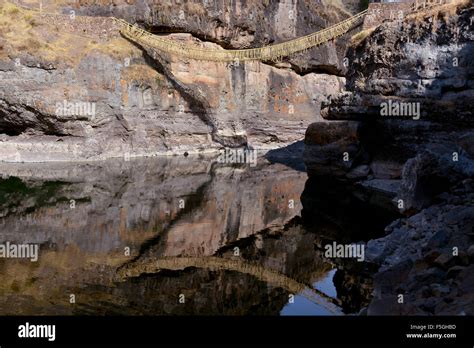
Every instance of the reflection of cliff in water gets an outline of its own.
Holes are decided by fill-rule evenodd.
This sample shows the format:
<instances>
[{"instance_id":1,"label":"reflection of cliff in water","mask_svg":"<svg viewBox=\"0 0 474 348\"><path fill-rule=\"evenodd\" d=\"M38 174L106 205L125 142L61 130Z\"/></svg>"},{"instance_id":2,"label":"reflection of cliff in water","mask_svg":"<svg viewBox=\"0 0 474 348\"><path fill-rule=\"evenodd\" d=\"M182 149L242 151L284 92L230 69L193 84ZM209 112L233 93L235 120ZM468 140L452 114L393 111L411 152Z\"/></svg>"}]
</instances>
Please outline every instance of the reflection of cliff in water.
<instances>
[{"instance_id":1,"label":"reflection of cliff in water","mask_svg":"<svg viewBox=\"0 0 474 348\"><path fill-rule=\"evenodd\" d=\"M312 181L308 180L302 199L305 204L303 215L307 228L302 227L300 198L307 176L282 164L269 164L262 158L257 167L220 165L207 158L174 158L103 162L84 164L8 164L2 169L4 178L0 182L0 243L41 243L39 262L34 263L26 260L0 259L0 314L251 314L334 314L358 312L371 296L370 274L360 264L326 259L320 249L323 240L334 238L344 240L362 225L353 224L352 217L345 221L337 210L330 210L344 196L335 190L332 204L326 192L315 193ZM351 231L344 231L327 222L327 217L335 221L343 221ZM71 293L75 295L75 304L69 303ZM290 300L295 295L295 304Z\"/></svg>"},{"instance_id":2,"label":"reflection of cliff in water","mask_svg":"<svg viewBox=\"0 0 474 348\"><path fill-rule=\"evenodd\" d=\"M146 313L165 314L278 313L287 301L290 292L253 275L225 269L213 270L191 267L175 270L161 270L154 275L144 274L122 281L116 279L116 268L128 263L149 258L223 256L239 245L242 260L248 259L276 272L299 278L296 282L310 285L330 269L322 262L315 262L311 256L313 246L298 226L294 232L284 231L285 227L301 210L299 199L307 176L281 165L238 166L228 167L215 164L210 159L189 157L125 162L113 161L89 164L47 164L43 165L9 164L3 168L2 195L0 230L1 242L41 244L39 261L35 263L24 260L0 259L2 273L0 309L1 314ZM184 293L187 299L184 305L178 303L178 295ZM76 304L69 304L70 294L75 294Z\"/></svg>"}]
</instances>

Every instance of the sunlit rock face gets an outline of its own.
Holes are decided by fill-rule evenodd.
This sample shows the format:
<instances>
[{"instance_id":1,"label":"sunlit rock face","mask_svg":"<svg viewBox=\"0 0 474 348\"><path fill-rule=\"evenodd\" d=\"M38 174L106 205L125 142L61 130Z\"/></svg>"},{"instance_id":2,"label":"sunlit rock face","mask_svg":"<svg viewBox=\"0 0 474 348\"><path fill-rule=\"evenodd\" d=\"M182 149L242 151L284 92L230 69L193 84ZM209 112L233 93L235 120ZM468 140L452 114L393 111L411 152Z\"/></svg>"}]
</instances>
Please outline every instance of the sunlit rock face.
<instances>
[{"instance_id":1,"label":"sunlit rock face","mask_svg":"<svg viewBox=\"0 0 474 348\"><path fill-rule=\"evenodd\" d=\"M34 15L34 26L27 30L31 15L22 9L10 15L12 24L4 29L10 34L1 38L0 71L0 160L12 162L98 160L114 157L150 156L161 154L205 153L225 147L248 146L261 149L278 148L302 139L307 125L320 119L320 106L328 97L339 93L344 83L339 62L344 42L337 50L332 43L310 50L310 55L275 64L267 62L230 64L185 60L142 49L122 37L116 24L110 19L99 17L113 15L135 22L134 16L142 15L135 20L155 32L164 26L174 32L189 32L204 41L187 34L170 34L174 40L198 46L219 49L219 44L233 48L259 46L292 38L320 29L347 16L344 11L300 1L295 3L295 23L286 33L276 29L285 19L283 13L289 4L272 2L268 5L233 2L234 10L227 2L217 3L216 14L210 6L202 13L194 11L204 5L188 3L184 5L185 21L180 23L180 8L169 3L150 4L146 2L93 5L86 3L70 6L64 2L44 3L44 11L64 12L62 16ZM252 10L261 21L249 21ZM300 61L309 62L307 67L301 66ZM245 43L251 32L254 38ZM171 20L169 26L161 21Z\"/></svg>"},{"instance_id":2,"label":"sunlit rock face","mask_svg":"<svg viewBox=\"0 0 474 348\"><path fill-rule=\"evenodd\" d=\"M312 175L331 170L341 177L358 180L365 178L379 180L377 187L394 195L399 190L392 190L390 181L401 180L406 184L414 179L408 160L424 152L425 156L433 156L435 162L442 163L443 171L452 173L444 177L472 177L474 165L471 139L474 125L472 121L473 85L473 66L472 55L474 51L471 18L474 10L471 3L466 1L449 4L406 16L401 21L387 20L372 31L363 33L363 38L349 47L347 55L349 62L346 91L323 103L321 115L325 120L333 121L334 125L316 123L310 126L306 134L306 161ZM337 128L342 135L336 139L331 137ZM463 160L453 161L453 153L458 153ZM400 192L404 200L414 200L404 192ZM402 189L408 185L401 185Z\"/></svg>"},{"instance_id":3,"label":"sunlit rock face","mask_svg":"<svg viewBox=\"0 0 474 348\"><path fill-rule=\"evenodd\" d=\"M472 126L472 109L467 106L473 103L473 64L472 57L474 50L471 19L474 10L471 4L467 1L447 5L406 17L403 21L388 21L379 26L359 43L352 46L348 51L349 66L347 74L347 90L352 93L334 98L324 116L328 119L366 119L371 117L380 118L380 104L394 98L399 101L414 101L421 102L419 119L436 121L450 125L460 124Z\"/></svg>"},{"instance_id":4,"label":"sunlit rock face","mask_svg":"<svg viewBox=\"0 0 474 348\"><path fill-rule=\"evenodd\" d=\"M341 89L345 79L332 75L311 73L301 77L289 68L276 68L257 62L223 64L219 63L177 59L173 57L171 61L171 72L177 79L193 89L201 92L206 103L210 122L216 129L216 133L225 137L226 133L231 135L242 134L244 141L253 147L264 149L274 148L276 144L288 144L303 139L304 131L301 126L306 125L316 120L324 121L320 116L320 107L322 102L326 100L329 95L337 94ZM180 39L191 44L194 40L188 36ZM213 43L204 46L218 48Z\"/></svg>"}]
</instances>

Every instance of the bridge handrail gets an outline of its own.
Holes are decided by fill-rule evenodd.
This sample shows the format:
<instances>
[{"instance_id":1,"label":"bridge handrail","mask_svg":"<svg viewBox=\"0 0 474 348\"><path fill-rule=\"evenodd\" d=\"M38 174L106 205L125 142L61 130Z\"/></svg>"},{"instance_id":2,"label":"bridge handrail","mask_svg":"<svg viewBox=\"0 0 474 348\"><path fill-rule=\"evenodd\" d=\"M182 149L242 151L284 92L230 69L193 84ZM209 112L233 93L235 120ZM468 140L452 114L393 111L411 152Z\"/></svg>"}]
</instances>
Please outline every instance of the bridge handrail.
<instances>
[{"instance_id":1,"label":"bridge handrail","mask_svg":"<svg viewBox=\"0 0 474 348\"><path fill-rule=\"evenodd\" d=\"M270 60L305 50L331 40L349 31L361 18L367 14L367 9L357 14L329 27L296 39L285 42L257 48L235 50L217 49L207 49L192 47L178 43L172 40L160 38L121 19L113 18L117 23L124 28L120 32L130 39L138 41L144 41L152 47L166 52L179 53L185 57L197 59L220 61L249 60Z\"/></svg>"},{"instance_id":2,"label":"bridge handrail","mask_svg":"<svg viewBox=\"0 0 474 348\"><path fill-rule=\"evenodd\" d=\"M361 12L329 27L313 33L288 41L256 48L231 50L226 49L206 48L194 47L189 44L184 44L171 39L161 38L122 19L111 17L120 27L120 31L124 36L133 41L161 51L170 53L193 59L225 62L255 60L273 60L309 49L334 39L350 31L368 13L368 9ZM449 2L449 0L417 0L412 5L413 12L423 9ZM50 14L18 4L14 4L28 10L48 14Z\"/></svg>"}]
</instances>

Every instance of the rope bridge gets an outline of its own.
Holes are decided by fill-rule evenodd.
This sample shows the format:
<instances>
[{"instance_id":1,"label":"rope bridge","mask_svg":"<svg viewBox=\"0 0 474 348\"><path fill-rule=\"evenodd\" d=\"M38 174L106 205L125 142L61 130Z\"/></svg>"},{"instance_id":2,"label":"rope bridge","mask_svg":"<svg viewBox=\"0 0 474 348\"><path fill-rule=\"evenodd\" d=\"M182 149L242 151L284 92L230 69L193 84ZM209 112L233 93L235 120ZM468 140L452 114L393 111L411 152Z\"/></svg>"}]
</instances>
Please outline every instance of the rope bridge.
<instances>
[{"instance_id":1,"label":"rope bridge","mask_svg":"<svg viewBox=\"0 0 474 348\"><path fill-rule=\"evenodd\" d=\"M295 53L302 52L325 43L343 35L362 23L369 10L365 10L334 25L314 33L282 43L270 45L258 48L235 50L205 48L201 48L160 37L129 23L122 19L111 17L119 26L121 34L130 40L144 46L166 53L184 58L200 60L223 62L256 61L277 61L284 57L290 56ZM415 0L411 7L411 11L415 12L450 2L449 0ZM22 5L16 4L18 6L27 9L31 11L42 12Z\"/></svg>"},{"instance_id":2,"label":"rope bridge","mask_svg":"<svg viewBox=\"0 0 474 348\"><path fill-rule=\"evenodd\" d=\"M259 48L237 50L217 49L206 49L195 47L157 36L146 31L121 19L112 18L121 28L121 33L127 38L139 44L167 53L190 59L222 62L247 61L257 60L264 61L275 61L295 53L301 52L325 43L343 35L362 23L369 10L365 10L334 25L314 33L292 40L282 43L270 45ZM445 4L450 2L450 0L415 0L411 7L412 12L424 10L432 7Z\"/></svg>"},{"instance_id":3,"label":"rope bridge","mask_svg":"<svg viewBox=\"0 0 474 348\"><path fill-rule=\"evenodd\" d=\"M121 27L120 32L127 38L135 42L163 52L189 59L224 62L245 61L259 60L262 61L274 61L298 52L304 51L332 40L346 33L363 22L363 18L367 13L367 9L345 20L320 31L292 40L282 43L266 46L259 48L237 50L215 49L206 49L195 47L157 36L146 31L121 19L113 18L116 23Z\"/></svg>"}]
</instances>

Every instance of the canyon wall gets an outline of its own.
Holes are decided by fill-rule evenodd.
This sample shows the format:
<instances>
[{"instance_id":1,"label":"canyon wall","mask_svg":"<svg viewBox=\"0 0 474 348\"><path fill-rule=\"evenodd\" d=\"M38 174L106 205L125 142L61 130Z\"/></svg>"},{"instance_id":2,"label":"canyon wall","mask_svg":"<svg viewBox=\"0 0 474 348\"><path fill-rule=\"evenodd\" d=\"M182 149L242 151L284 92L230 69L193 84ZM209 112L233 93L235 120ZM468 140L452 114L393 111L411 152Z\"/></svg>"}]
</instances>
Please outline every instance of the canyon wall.
<instances>
[{"instance_id":1,"label":"canyon wall","mask_svg":"<svg viewBox=\"0 0 474 348\"><path fill-rule=\"evenodd\" d=\"M230 64L185 60L142 49L122 37L115 23L104 16L116 16L142 25L152 32L167 32L172 39L200 47L219 48L238 48L257 47L294 38L320 29L350 15L336 6L299 1L261 3L244 1L214 2L205 5L192 2L173 6L171 2L124 1L98 2L43 2L43 15L3 2L0 45L0 160L18 162L97 160L113 157L151 156L161 154L178 154L215 151L223 147L247 146L264 150L281 147L302 139L307 126L320 118L320 106L330 95L339 93L344 83L342 57L347 38L343 38L282 62L262 62ZM64 15L44 14L53 11Z\"/></svg>"},{"instance_id":2,"label":"canyon wall","mask_svg":"<svg viewBox=\"0 0 474 348\"><path fill-rule=\"evenodd\" d=\"M383 179L400 178L403 164L423 149L443 152L446 157L456 151L467 160L473 155L472 148L472 103L474 99L473 78L473 52L472 9L465 5L460 7L448 5L408 16L403 21L388 21L370 32L361 32L363 39L348 49L349 66L346 90L323 105L322 115L325 120L335 120L333 124L316 123L309 128L307 134L308 163L311 167L311 151L318 152L319 156L324 157L323 151L319 151L320 147L339 144L339 157L336 166L346 173L360 165L369 165L366 175L370 174L375 178ZM396 104L413 107L412 114L382 114L382 108L391 106L394 112ZM460 171L468 170L468 166L452 163ZM348 161L339 161L346 150L349 154ZM318 160L314 161L314 169L318 166ZM391 158L384 158L387 152ZM364 168L358 168L362 173Z\"/></svg>"},{"instance_id":3,"label":"canyon wall","mask_svg":"<svg viewBox=\"0 0 474 348\"><path fill-rule=\"evenodd\" d=\"M385 228L386 237L367 241L367 261L379 267L374 279L374 295L366 314L473 314L472 289L474 207L472 203L474 167L474 127L472 106L474 102L474 39L472 18L474 13L471 1L458 1L391 21L357 35L348 53L347 90L323 105L322 117L331 122L316 122L308 128L305 140L305 160L310 176L316 178L330 174L363 191L353 194L371 201L375 194L385 208L404 215ZM397 302L400 295L404 296L404 303Z\"/></svg>"}]
</instances>

